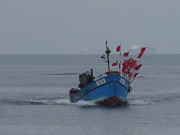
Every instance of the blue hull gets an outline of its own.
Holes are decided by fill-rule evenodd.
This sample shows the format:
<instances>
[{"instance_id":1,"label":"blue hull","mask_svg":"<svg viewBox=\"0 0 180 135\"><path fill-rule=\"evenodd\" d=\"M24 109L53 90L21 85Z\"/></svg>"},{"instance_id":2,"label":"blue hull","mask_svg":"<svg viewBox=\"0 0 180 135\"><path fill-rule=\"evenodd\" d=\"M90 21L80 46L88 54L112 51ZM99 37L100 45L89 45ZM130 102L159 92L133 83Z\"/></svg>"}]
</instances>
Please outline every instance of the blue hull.
<instances>
[{"instance_id":1,"label":"blue hull","mask_svg":"<svg viewBox=\"0 0 180 135\"><path fill-rule=\"evenodd\" d=\"M83 97L82 100L89 101L89 100L93 100L101 98L106 98L110 97L115 96L119 98L125 99L127 98L128 90L129 85L127 81L119 75L117 74L112 74L97 80L90 85L93 85L94 89ZM89 89L89 86L88 86L84 88L85 91Z\"/></svg>"},{"instance_id":2,"label":"blue hull","mask_svg":"<svg viewBox=\"0 0 180 135\"><path fill-rule=\"evenodd\" d=\"M110 101L110 102L115 102L119 102L119 100L117 101L118 98L119 99L122 101L126 101L129 87L130 87L129 84L126 79L125 79L118 74L111 74L107 76L106 76L94 81L94 82L84 87L83 89L76 93L70 95L71 102L75 102L79 100L89 101L92 100L97 100L102 99L105 101L109 102L107 99L110 98L115 97L116 99L116 100Z\"/></svg>"}]
</instances>

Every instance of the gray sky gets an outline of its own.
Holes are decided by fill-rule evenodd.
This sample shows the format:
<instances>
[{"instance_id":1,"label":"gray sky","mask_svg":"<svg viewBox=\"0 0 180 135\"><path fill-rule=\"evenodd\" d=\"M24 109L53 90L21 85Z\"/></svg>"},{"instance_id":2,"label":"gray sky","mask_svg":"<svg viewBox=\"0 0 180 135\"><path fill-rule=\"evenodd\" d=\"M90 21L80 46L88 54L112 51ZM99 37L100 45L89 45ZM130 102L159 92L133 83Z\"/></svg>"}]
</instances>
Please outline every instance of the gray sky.
<instances>
[{"instance_id":1,"label":"gray sky","mask_svg":"<svg viewBox=\"0 0 180 135\"><path fill-rule=\"evenodd\" d=\"M0 0L0 54L34 54L43 53L47 54L76 53L104 53L105 45L105 41L107 39L112 50L115 50L116 46L121 43L123 51L127 51L131 45L135 45L151 47L156 47L158 53L180 53L180 0Z\"/></svg>"}]
</instances>

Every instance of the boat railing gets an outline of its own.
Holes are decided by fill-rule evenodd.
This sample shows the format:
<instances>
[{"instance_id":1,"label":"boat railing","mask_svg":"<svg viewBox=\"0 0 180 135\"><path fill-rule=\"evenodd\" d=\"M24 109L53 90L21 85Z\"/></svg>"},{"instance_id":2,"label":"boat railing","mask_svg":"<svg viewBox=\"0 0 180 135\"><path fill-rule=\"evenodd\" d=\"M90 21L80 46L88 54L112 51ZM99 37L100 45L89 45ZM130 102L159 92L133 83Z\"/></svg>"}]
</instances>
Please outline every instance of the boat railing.
<instances>
[{"instance_id":1,"label":"boat railing","mask_svg":"<svg viewBox=\"0 0 180 135\"><path fill-rule=\"evenodd\" d=\"M95 80L96 80L101 78L105 76L107 76L107 74L105 73L103 74L101 74L95 77L94 76Z\"/></svg>"},{"instance_id":2,"label":"boat railing","mask_svg":"<svg viewBox=\"0 0 180 135\"><path fill-rule=\"evenodd\" d=\"M118 74L122 77L127 80L129 78L121 72L117 71L109 71L103 74L97 75L99 76L94 77L94 80L96 80L111 74Z\"/></svg>"}]
</instances>

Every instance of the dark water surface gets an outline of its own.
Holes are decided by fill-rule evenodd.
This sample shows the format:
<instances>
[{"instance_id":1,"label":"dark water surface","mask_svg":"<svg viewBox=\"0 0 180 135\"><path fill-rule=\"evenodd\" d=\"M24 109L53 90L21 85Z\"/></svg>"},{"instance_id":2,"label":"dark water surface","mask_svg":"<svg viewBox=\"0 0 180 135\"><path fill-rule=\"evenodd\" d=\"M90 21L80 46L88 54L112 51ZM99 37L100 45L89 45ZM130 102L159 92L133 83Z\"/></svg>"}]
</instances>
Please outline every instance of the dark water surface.
<instances>
[{"instance_id":1,"label":"dark water surface","mask_svg":"<svg viewBox=\"0 0 180 135\"><path fill-rule=\"evenodd\" d=\"M70 88L78 86L78 74L93 68L95 75L103 74L107 69L106 63L101 60L99 55L0 55L0 134L5 135L101 135L99 134L108 135L179 135L180 129L180 62L179 64L180 55L145 55L142 60L143 66L139 75L132 85L133 89L132 93L128 96L128 106L112 107L105 107L99 106L91 102L85 102L81 101L74 104L69 101L68 93ZM115 61L117 56L113 55L111 60Z\"/></svg>"}]
</instances>

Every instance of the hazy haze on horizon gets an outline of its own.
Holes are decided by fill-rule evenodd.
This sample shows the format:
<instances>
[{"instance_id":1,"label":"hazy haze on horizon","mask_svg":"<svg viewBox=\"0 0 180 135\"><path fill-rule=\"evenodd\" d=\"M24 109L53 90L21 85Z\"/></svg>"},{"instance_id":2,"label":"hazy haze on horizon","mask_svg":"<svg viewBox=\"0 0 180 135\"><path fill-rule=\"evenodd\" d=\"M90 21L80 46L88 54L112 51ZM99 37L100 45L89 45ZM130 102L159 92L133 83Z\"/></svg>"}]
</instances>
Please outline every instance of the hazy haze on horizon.
<instances>
[{"instance_id":1,"label":"hazy haze on horizon","mask_svg":"<svg viewBox=\"0 0 180 135\"><path fill-rule=\"evenodd\" d=\"M156 48L157 53L163 53L174 54L180 52L180 42L179 38L180 32L180 7L180 0L111 0L113 1L105 0L32 0L28 1L22 0L0 0L0 54L70 54L89 53L87 54L96 53L104 53L105 47L105 40L108 40L109 45L114 52L117 45L121 43L123 51L128 51L131 45L147 46L149 48Z\"/></svg>"}]
</instances>

